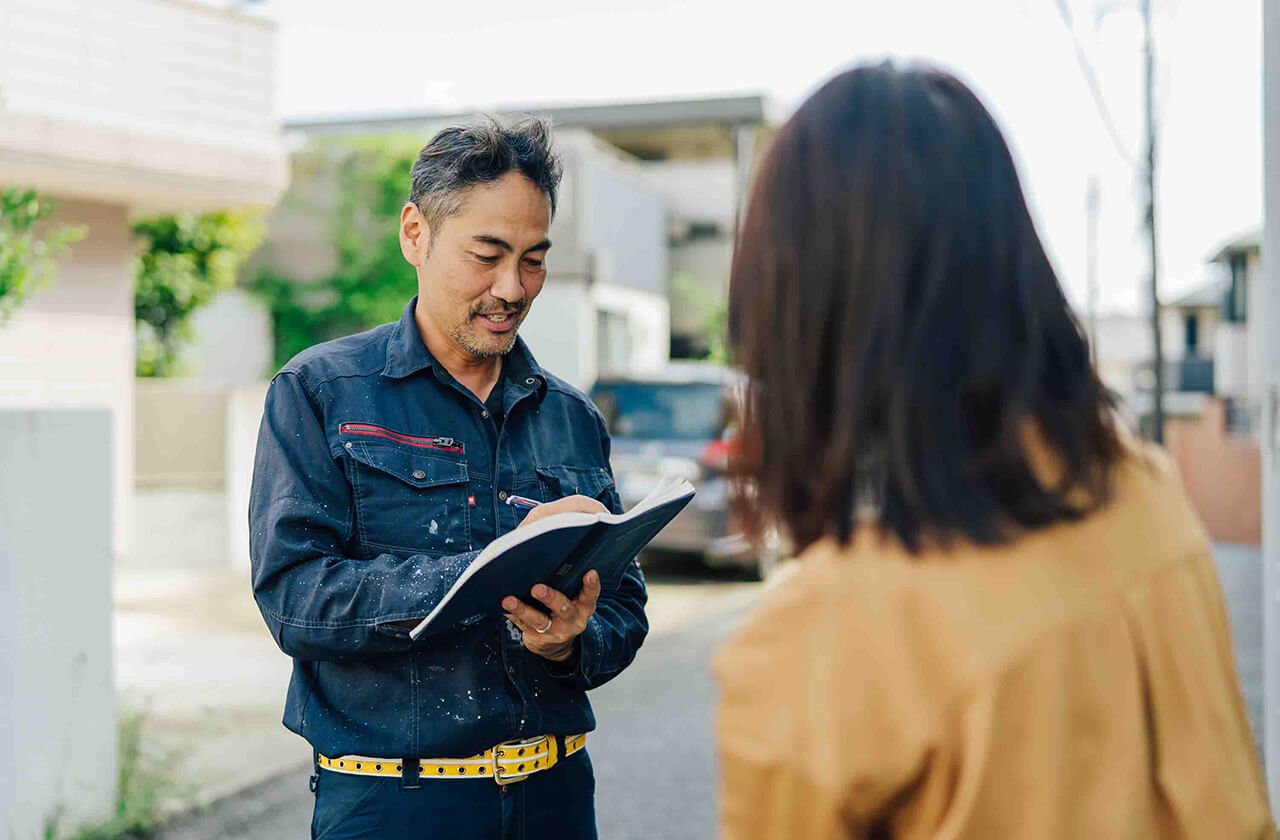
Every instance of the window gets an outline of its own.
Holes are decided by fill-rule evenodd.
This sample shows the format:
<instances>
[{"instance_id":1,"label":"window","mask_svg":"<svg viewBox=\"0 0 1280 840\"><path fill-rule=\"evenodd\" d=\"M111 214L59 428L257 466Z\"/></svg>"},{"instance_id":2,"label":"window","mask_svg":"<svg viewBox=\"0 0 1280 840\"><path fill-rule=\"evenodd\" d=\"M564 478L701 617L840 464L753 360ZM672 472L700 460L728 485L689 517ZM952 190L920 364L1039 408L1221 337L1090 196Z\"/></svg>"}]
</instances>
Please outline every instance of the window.
<instances>
[{"instance_id":1,"label":"window","mask_svg":"<svg viewBox=\"0 0 1280 840\"><path fill-rule=\"evenodd\" d=\"M600 310L597 314L597 336L598 370L619 372L628 370L631 352L628 318L622 314Z\"/></svg>"},{"instance_id":2,"label":"window","mask_svg":"<svg viewBox=\"0 0 1280 840\"><path fill-rule=\"evenodd\" d=\"M1193 357L1198 355L1199 345L1199 321L1197 313L1191 312L1186 315L1184 323L1185 325L1185 355L1189 357Z\"/></svg>"},{"instance_id":3,"label":"window","mask_svg":"<svg viewBox=\"0 0 1280 840\"><path fill-rule=\"evenodd\" d=\"M1223 305L1223 317L1227 322L1241 323L1247 320L1247 253L1235 253L1230 256L1228 264L1230 283Z\"/></svg>"}]
</instances>

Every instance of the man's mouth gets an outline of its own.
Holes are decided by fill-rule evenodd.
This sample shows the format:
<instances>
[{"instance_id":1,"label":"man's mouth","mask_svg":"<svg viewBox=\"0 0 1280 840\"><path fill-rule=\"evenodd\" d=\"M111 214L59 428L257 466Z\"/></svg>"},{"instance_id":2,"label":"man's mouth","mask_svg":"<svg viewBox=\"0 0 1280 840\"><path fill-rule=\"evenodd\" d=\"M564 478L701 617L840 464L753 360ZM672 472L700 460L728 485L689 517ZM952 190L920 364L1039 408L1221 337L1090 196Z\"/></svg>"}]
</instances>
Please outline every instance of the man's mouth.
<instances>
[{"instance_id":1,"label":"man's mouth","mask_svg":"<svg viewBox=\"0 0 1280 840\"><path fill-rule=\"evenodd\" d=\"M516 321L516 312L490 312L488 313L476 313L476 317L492 330L499 332L504 332L512 328Z\"/></svg>"}]
</instances>

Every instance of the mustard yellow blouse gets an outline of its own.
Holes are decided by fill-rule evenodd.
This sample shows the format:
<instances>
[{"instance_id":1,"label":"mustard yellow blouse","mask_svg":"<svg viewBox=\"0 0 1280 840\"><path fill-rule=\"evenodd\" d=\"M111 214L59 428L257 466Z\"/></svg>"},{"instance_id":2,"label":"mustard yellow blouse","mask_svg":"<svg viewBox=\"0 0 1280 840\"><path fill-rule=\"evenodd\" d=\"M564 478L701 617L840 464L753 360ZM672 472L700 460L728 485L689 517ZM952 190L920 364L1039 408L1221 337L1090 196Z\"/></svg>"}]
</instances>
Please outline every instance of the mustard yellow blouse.
<instances>
[{"instance_id":1,"label":"mustard yellow blouse","mask_svg":"<svg viewBox=\"0 0 1280 840\"><path fill-rule=\"evenodd\" d=\"M958 546L911 557L892 541L865 528L846 549L826 540L802 553L797 573L774 589L720 653L715 667L722 694L717 724L722 836L731 840L882 837L1002 840L1006 838L1258 838L1274 836L1261 773L1239 691L1225 607L1208 543L1170 464L1157 450L1131 445L1131 455L1115 468L1114 500L1082 522L1036 531L1000 548Z\"/></svg>"}]
</instances>

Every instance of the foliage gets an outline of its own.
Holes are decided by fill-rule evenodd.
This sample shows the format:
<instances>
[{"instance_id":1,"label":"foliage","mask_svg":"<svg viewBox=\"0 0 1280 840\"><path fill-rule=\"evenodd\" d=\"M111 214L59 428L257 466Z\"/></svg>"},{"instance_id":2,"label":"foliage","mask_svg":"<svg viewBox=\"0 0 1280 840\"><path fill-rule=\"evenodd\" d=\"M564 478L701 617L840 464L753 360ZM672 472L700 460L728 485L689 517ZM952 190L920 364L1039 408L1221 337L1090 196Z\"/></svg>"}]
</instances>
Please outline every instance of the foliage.
<instances>
[{"instance_id":1,"label":"foliage","mask_svg":"<svg viewBox=\"0 0 1280 840\"><path fill-rule=\"evenodd\" d=\"M56 208L54 202L39 195L35 190L3 185L0 189L0 325L9 318L27 296L53 279L55 272L55 257L65 253L69 245L85 237L87 230L83 227L56 227L41 234L36 231L36 225L52 215Z\"/></svg>"},{"instance_id":2,"label":"foliage","mask_svg":"<svg viewBox=\"0 0 1280 840\"><path fill-rule=\"evenodd\" d=\"M162 800L183 793L172 779L172 758L159 758L148 753L143 748L142 735L145 713L136 712L125 715L120 722L118 787L115 813L103 823L80 827L71 834L69 840L145 840L153 836L160 823ZM53 840L61 836L55 817L47 822L44 831L44 840Z\"/></svg>"},{"instance_id":3,"label":"foliage","mask_svg":"<svg viewBox=\"0 0 1280 840\"><path fill-rule=\"evenodd\" d=\"M398 234L399 218L409 186L409 172L417 154L417 142L409 138L378 137L319 147L295 159L295 180L313 177L306 167L333 167L334 185L330 188L339 200L328 221L336 248L336 268L332 273L313 282L300 283L271 268L258 273L249 286L270 305L274 331L276 366L316 343L398 319L406 300L417 292L417 277L401 255Z\"/></svg>"},{"instance_id":4,"label":"foliage","mask_svg":"<svg viewBox=\"0 0 1280 840\"><path fill-rule=\"evenodd\" d=\"M179 374L181 345L191 337L191 316L220 292L233 286L239 269L262 240L263 220L260 211L226 210L201 214L189 213L156 216L138 220L133 226L134 234L145 240L145 247L136 264L135 313L138 324L137 374L145 378Z\"/></svg>"},{"instance_id":5,"label":"foliage","mask_svg":"<svg viewBox=\"0 0 1280 840\"><path fill-rule=\"evenodd\" d=\"M673 296L680 306L688 307L695 313L702 326L702 332L707 341L708 350L702 359L727 365L729 357L727 342L727 303L723 296L716 297L687 273L676 273L671 280Z\"/></svg>"}]
</instances>

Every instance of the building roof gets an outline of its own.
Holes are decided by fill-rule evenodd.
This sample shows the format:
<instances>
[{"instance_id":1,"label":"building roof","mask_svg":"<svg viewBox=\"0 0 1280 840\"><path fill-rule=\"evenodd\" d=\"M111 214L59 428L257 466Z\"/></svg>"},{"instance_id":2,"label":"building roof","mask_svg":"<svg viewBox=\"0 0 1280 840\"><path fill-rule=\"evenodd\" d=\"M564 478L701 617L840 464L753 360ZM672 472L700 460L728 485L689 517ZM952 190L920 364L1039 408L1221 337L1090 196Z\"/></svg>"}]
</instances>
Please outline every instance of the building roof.
<instances>
[{"instance_id":1,"label":"building roof","mask_svg":"<svg viewBox=\"0 0 1280 840\"><path fill-rule=\"evenodd\" d=\"M1257 227L1233 238L1222 244L1208 262L1220 262L1229 259L1233 254L1259 252L1262 240L1262 227Z\"/></svg>"},{"instance_id":2,"label":"building roof","mask_svg":"<svg viewBox=\"0 0 1280 840\"><path fill-rule=\"evenodd\" d=\"M1184 295L1165 305L1166 308L1190 309L1216 307L1220 306L1230 284L1229 280L1224 279L1208 283L1196 288Z\"/></svg>"},{"instance_id":3,"label":"building roof","mask_svg":"<svg viewBox=\"0 0 1280 840\"><path fill-rule=\"evenodd\" d=\"M665 100L587 105L553 105L503 106L485 110L500 115L537 114L548 118L559 127L580 127L594 130L706 124L758 125L765 123L765 98L759 94L710 98ZM285 130L313 134L386 132L418 129L421 125L472 118L478 110L461 112L407 111L325 116L285 120Z\"/></svg>"}]
</instances>

